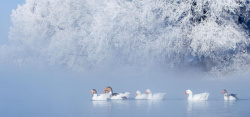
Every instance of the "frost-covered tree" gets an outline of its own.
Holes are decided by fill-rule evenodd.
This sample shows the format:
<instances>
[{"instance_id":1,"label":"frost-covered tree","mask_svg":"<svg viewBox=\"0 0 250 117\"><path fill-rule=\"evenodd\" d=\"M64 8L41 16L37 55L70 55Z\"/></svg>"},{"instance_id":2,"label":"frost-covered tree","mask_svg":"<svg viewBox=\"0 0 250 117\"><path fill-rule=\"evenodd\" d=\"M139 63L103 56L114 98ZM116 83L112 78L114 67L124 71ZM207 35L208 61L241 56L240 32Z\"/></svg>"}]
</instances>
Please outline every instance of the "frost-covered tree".
<instances>
[{"instance_id":1,"label":"frost-covered tree","mask_svg":"<svg viewBox=\"0 0 250 117\"><path fill-rule=\"evenodd\" d=\"M20 6L11 14L13 25L10 31L10 39L13 45L23 50L24 54L16 58L21 59L31 58L35 56L52 64L59 64L64 65L70 68L79 70L86 69L106 63L111 64L121 64L124 66L140 65L145 66L150 63L154 64L158 64L172 68L187 63L186 58L196 58L201 59L205 57L205 59L211 61L213 69L222 71L235 64L229 64L235 61L247 61L245 56L241 57L244 52L244 48L249 44L249 35L235 21L235 15L240 7L247 4L245 0L221 0L217 1L211 0L118 0L55 0L51 1L47 0L26 0L26 4ZM234 54L230 55L232 50Z\"/></svg>"}]
</instances>

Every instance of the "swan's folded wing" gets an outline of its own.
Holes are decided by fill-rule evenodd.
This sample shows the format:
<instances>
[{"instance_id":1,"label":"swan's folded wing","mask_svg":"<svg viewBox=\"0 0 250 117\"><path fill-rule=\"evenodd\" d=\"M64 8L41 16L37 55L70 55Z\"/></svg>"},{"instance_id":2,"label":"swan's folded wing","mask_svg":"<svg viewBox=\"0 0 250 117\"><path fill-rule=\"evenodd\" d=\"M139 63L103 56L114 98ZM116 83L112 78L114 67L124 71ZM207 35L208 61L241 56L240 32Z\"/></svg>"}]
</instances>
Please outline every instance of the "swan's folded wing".
<instances>
[{"instance_id":1,"label":"swan's folded wing","mask_svg":"<svg viewBox=\"0 0 250 117\"><path fill-rule=\"evenodd\" d=\"M229 96L237 97L237 94L229 94Z\"/></svg>"},{"instance_id":2,"label":"swan's folded wing","mask_svg":"<svg viewBox=\"0 0 250 117\"><path fill-rule=\"evenodd\" d=\"M238 98L237 94L229 94L229 96L231 96L237 99L238 99Z\"/></svg>"},{"instance_id":3,"label":"swan's folded wing","mask_svg":"<svg viewBox=\"0 0 250 117\"><path fill-rule=\"evenodd\" d=\"M130 93L129 92L125 92L123 93L119 93L119 95L123 98L129 98Z\"/></svg>"},{"instance_id":4,"label":"swan's folded wing","mask_svg":"<svg viewBox=\"0 0 250 117\"><path fill-rule=\"evenodd\" d=\"M193 96L193 100L208 100L209 93L199 93L201 94L196 94Z\"/></svg>"}]
</instances>

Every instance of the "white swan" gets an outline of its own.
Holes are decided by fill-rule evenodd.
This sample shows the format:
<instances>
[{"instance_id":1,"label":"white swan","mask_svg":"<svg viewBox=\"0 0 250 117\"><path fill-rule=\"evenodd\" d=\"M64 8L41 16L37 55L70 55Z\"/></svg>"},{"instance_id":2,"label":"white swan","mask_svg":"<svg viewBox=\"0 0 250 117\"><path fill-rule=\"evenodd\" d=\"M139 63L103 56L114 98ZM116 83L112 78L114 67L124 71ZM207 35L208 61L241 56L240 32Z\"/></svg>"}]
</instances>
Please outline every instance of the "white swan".
<instances>
[{"instance_id":1,"label":"white swan","mask_svg":"<svg viewBox=\"0 0 250 117\"><path fill-rule=\"evenodd\" d=\"M209 93L205 93L207 92L193 95L191 90L187 90L185 93L185 94L189 94L188 100L208 100Z\"/></svg>"},{"instance_id":2,"label":"white swan","mask_svg":"<svg viewBox=\"0 0 250 117\"><path fill-rule=\"evenodd\" d=\"M109 87L105 88L104 93L106 94L108 94L106 93L111 94L111 98L109 99L128 99L130 94L129 92L119 93L113 93L113 92L112 88L108 86Z\"/></svg>"},{"instance_id":3,"label":"white swan","mask_svg":"<svg viewBox=\"0 0 250 117\"><path fill-rule=\"evenodd\" d=\"M90 93L93 94L92 100L106 100L110 99L111 95L112 94L106 93L108 94L100 94L98 95L96 90L94 89L92 89Z\"/></svg>"},{"instance_id":4,"label":"white swan","mask_svg":"<svg viewBox=\"0 0 250 117\"><path fill-rule=\"evenodd\" d=\"M160 100L165 98L166 93L155 93L153 94L148 88L146 91L146 95L148 95L148 98L146 99L156 100Z\"/></svg>"},{"instance_id":5,"label":"white swan","mask_svg":"<svg viewBox=\"0 0 250 117\"><path fill-rule=\"evenodd\" d=\"M222 92L223 95L224 93L224 100L238 100L239 99L237 95L238 94L229 94L228 96L227 90L224 89Z\"/></svg>"},{"instance_id":6,"label":"white swan","mask_svg":"<svg viewBox=\"0 0 250 117\"><path fill-rule=\"evenodd\" d=\"M140 93L142 92L138 91L137 90L135 99L148 99L148 95L146 94L142 94Z\"/></svg>"}]
</instances>

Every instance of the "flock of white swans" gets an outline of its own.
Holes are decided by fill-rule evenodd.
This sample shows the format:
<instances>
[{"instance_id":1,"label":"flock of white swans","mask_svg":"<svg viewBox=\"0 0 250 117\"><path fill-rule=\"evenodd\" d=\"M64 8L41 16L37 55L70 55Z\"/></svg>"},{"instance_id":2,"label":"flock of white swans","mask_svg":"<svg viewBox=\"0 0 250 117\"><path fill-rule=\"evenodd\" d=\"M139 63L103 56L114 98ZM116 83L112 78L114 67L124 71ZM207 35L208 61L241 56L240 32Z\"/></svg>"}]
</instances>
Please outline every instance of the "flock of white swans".
<instances>
[{"instance_id":1,"label":"flock of white swans","mask_svg":"<svg viewBox=\"0 0 250 117\"><path fill-rule=\"evenodd\" d=\"M105 88L103 94L97 94L97 91L94 89L92 89L90 93L93 94L92 100L103 100L124 99L128 99L130 95L130 93L129 92L119 93L113 93L113 91L111 87L109 86ZM152 93L148 88L146 91L146 94L143 94L139 91L136 92L136 96L135 99L141 100L145 99L144 100L148 99L149 100L160 100L165 99L165 97L166 93ZM186 90L185 94L188 94L188 100L208 100L209 93L207 93L193 94L191 90ZM222 92L223 95L224 93L224 100L238 100L237 94L228 94L226 90L224 89Z\"/></svg>"}]
</instances>

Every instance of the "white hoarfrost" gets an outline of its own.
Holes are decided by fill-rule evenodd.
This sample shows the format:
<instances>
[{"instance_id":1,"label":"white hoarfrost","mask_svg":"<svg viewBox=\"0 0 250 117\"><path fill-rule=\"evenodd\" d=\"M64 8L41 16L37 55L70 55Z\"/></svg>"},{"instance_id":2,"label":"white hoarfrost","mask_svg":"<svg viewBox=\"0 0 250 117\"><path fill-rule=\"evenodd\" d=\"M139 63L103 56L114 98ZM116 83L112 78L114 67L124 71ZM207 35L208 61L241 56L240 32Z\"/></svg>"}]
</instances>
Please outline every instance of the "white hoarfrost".
<instances>
[{"instance_id":1,"label":"white hoarfrost","mask_svg":"<svg viewBox=\"0 0 250 117\"><path fill-rule=\"evenodd\" d=\"M249 37L237 23L233 17L233 15L245 1L235 0L221 0L217 1L211 0L145 0L72 0L26 0L26 3L13 11L11 16L13 25L10 30L9 38L13 47L22 48L23 55L19 53L15 60L35 57L35 61L39 58L53 65L55 64L64 65L72 69L81 70L92 68L104 64L118 64L124 66L132 66L137 65L145 67L149 64L159 64L170 68L179 66L186 62L184 58L192 56L194 58L209 57L213 63L213 69L218 68L218 70L223 71L224 67L218 67L217 63L223 66L221 61L225 54L232 50L237 52L233 55L229 57L234 58L237 54L242 54L242 51L235 51L242 46L247 46L249 41ZM238 62L247 57L237 57ZM228 70L228 61L224 60L225 65Z\"/></svg>"}]
</instances>

